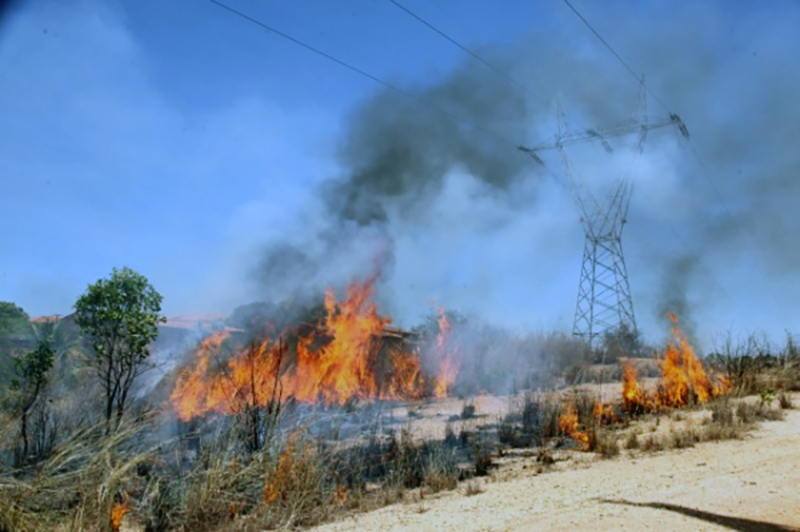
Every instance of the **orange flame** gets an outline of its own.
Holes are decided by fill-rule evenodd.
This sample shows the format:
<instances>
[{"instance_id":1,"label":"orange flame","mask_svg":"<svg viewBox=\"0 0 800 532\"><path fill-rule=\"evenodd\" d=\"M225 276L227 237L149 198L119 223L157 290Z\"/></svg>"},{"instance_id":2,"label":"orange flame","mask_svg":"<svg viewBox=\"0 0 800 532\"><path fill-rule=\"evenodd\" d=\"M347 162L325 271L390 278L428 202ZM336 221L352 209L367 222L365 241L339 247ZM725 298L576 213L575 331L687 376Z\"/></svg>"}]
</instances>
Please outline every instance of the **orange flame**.
<instances>
[{"instance_id":1,"label":"orange flame","mask_svg":"<svg viewBox=\"0 0 800 532\"><path fill-rule=\"evenodd\" d=\"M649 412L655 409L656 405L655 398L650 396L642 387L638 381L636 369L631 365L627 363L623 363L623 384L622 405L623 411L634 413L640 413Z\"/></svg>"},{"instance_id":2,"label":"orange flame","mask_svg":"<svg viewBox=\"0 0 800 532\"><path fill-rule=\"evenodd\" d=\"M436 340L436 350L440 363L434 391L434 397L439 398L446 397L455 382L460 366L457 357L457 350L448 346L448 339L451 327L450 323L447 317L445 309L440 307L438 323L439 329Z\"/></svg>"},{"instance_id":3,"label":"orange flame","mask_svg":"<svg viewBox=\"0 0 800 532\"><path fill-rule=\"evenodd\" d=\"M638 382L635 369L627 364L623 364L623 409L629 412L651 412L659 407L682 407L694 403L706 403L712 399L728 393L730 389L729 380L720 375L715 375L714 381L709 377L685 336L678 326L678 318L673 312L668 315L673 325L673 339L667 346L661 365L661 379L654 393L648 394Z\"/></svg>"},{"instance_id":4,"label":"orange flame","mask_svg":"<svg viewBox=\"0 0 800 532\"><path fill-rule=\"evenodd\" d=\"M562 432L581 444L583 450L588 450L590 443L588 434L583 432L578 429L579 423L579 417L574 404L569 401L566 405L565 410L559 418L559 426Z\"/></svg>"},{"instance_id":5,"label":"orange flame","mask_svg":"<svg viewBox=\"0 0 800 532\"><path fill-rule=\"evenodd\" d=\"M597 420L603 425L609 425L615 422L616 417L612 405L606 405L601 401L594 401L594 405L592 415Z\"/></svg>"},{"instance_id":6,"label":"orange flame","mask_svg":"<svg viewBox=\"0 0 800 532\"><path fill-rule=\"evenodd\" d=\"M111 510L110 517L110 525L112 532L119 532L124 517L130 510L129 504L130 502L130 497L126 494L122 502L120 503L115 503Z\"/></svg>"},{"instance_id":7,"label":"orange flame","mask_svg":"<svg viewBox=\"0 0 800 532\"><path fill-rule=\"evenodd\" d=\"M385 328L391 320L378 314L376 305L371 301L375 277L362 282L354 282L347 289L343 302L337 302L333 290L328 290L325 295L326 316L318 337L311 333L298 339L293 363L284 360L285 350L278 344L268 341L248 347L232 357L216 371L210 371L209 365L212 358L217 357L226 334L218 334L203 342L195 365L179 376L170 398L179 418L186 421L211 411L228 414L239 412L247 406L267 406L280 394L306 403L342 404L350 400L398 399L417 398L423 393L424 385L419 358L398 348L381 359L382 347L380 340Z\"/></svg>"},{"instance_id":8,"label":"orange flame","mask_svg":"<svg viewBox=\"0 0 800 532\"><path fill-rule=\"evenodd\" d=\"M348 493L346 485L338 485L336 490L334 493L334 503L338 506L343 506L347 502L348 498Z\"/></svg>"}]
</instances>

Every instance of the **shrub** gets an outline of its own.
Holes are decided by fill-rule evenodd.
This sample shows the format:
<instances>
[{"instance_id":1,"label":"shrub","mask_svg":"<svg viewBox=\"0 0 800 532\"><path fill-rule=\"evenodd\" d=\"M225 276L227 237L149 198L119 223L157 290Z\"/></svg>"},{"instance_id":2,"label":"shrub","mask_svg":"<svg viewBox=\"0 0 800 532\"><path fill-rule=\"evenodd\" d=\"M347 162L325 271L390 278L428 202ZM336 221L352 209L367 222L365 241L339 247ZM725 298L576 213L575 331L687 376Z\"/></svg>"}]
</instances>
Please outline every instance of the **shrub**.
<instances>
[{"instance_id":1,"label":"shrub","mask_svg":"<svg viewBox=\"0 0 800 532\"><path fill-rule=\"evenodd\" d=\"M595 451L599 453L602 458L610 459L619 455L620 453L620 448L615 434L611 432L603 430L598 430L595 437L596 441L595 446Z\"/></svg>"},{"instance_id":2,"label":"shrub","mask_svg":"<svg viewBox=\"0 0 800 532\"><path fill-rule=\"evenodd\" d=\"M632 431L627 434L624 446L625 448L631 450L640 448L640 446L637 432Z\"/></svg>"},{"instance_id":3,"label":"shrub","mask_svg":"<svg viewBox=\"0 0 800 532\"><path fill-rule=\"evenodd\" d=\"M662 438L655 435L651 435L643 439L640 443L640 447L642 451L649 452L656 452L664 450L666 448L665 443Z\"/></svg>"},{"instance_id":4,"label":"shrub","mask_svg":"<svg viewBox=\"0 0 800 532\"><path fill-rule=\"evenodd\" d=\"M474 405L465 403L462 409L461 416L460 414L461 419L470 419L474 418L476 413L476 409Z\"/></svg>"},{"instance_id":5,"label":"shrub","mask_svg":"<svg viewBox=\"0 0 800 532\"><path fill-rule=\"evenodd\" d=\"M682 430L673 430L671 433L671 440L672 447L679 449L693 447L697 443L701 441L701 436L697 433L693 427L687 427Z\"/></svg>"},{"instance_id":6,"label":"shrub","mask_svg":"<svg viewBox=\"0 0 800 532\"><path fill-rule=\"evenodd\" d=\"M783 419L784 415L781 410L771 409L763 403L756 403L740 402L736 410L736 415L740 422L744 424L751 424L760 421L773 421Z\"/></svg>"},{"instance_id":7,"label":"shrub","mask_svg":"<svg viewBox=\"0 0 800 532\"><path fill-rule=\"evenodd\" d=\"M739 425L730 425L710 424L705 426L701 434L701 441L719 441L735 439L740 439L742 435L742 427Z\"/></svg>"},{"instance_id":8,"label":"shrub","mask_svg":"<svg viewBox=\"0 0 800 532\"><path fill-rule=\"evenodd\" d=\"M480 494L484 492L483 488L481 486L478 482L469 482L465 487L465 496L472 496Z\"/></svg>"},{"instance_id":9,"label":"shrub","mask_svg":"<svg viewBox=\"0 0 800 532\"><path fill-rule=\"evenodd\" d=\"M734 421L734 411L727 399L718 399L710 404L712 415L711 419L713 423L724 425L732 425Z\"/></svg>"},{"instance_id":10,"label":"shrub","mask_svg":"<svg viewBox=\"0 0 800 532\"><path fill-rule=\"evenodd\" d=\"M793 405L791 397L788 393L781 392L778 396L779 405L781 409L792 409Z\"/></svg>"}]
</instances>

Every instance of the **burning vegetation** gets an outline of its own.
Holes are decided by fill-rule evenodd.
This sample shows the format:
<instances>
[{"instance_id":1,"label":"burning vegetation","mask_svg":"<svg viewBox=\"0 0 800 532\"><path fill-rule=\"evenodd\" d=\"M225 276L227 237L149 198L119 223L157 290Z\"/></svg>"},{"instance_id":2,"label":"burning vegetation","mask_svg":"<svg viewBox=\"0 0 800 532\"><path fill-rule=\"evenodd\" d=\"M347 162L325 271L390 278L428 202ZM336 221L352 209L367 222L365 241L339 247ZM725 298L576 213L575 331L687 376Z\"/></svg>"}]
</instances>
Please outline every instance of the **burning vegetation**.
<instances>
[{"instance_id":1,"label":"burning vegetation","mask_svg":"<svg viewBox=\"0 0 800 532\"><path fill-rule=\"evenodd\" d=\"M777 419L793 405L791 396L761 389L761 405L729 402L730 381L701 364L674 319L673 337L653 367L659 371L656 383L641 380L630 359L621 359L622 394L616 401L604 402L577 387L566 397L549 384L575 384L568 379L574 367L597 369L597 353L565 335L515 336L440 309L412 332L397 330L372 301L376 278L351 283L340 299L329 289L318 306L295 313L291 306L265 306L245 314L250 319L207 337L188 353L189 361L178 374L165 375L153 393L137 396L116 424L109 425L102 405L87 404L83 388L70 388L67 396L82 411L96 407L96 423L55 417L57 404L39 401L19 429L29 431L32 452L20 440L17 469L0 470L0 530L50 530L67 517L77 530L118 529L141 525L149 530L192 530L293 528L316 524L353 511L362 511L456 487L463 481L470 481L468 493L478 493L481 485L473 479L531 453L514 453L513 448L534 448L536 472L562 468L564 443L574 440L580 449L609 459L620 454L620 444L643 452L736 437L760 420ZM648 416L629 428L629 422L641 414L671 412L670 430L644 432L640 423L657 424L661 416ZM707 425L691 424L691 415L673 409L711 402ZM779 392L797 384L800 364L781 366ZM496 396L512 392L511 402L527 389L522 407L495 423L508 398ZM744 379L726 368L737 391L747 382L754 387L773 374ZM177 425L157 407L165 400L181 421ZM728 369L762 367L728 358ZM798 360L791 343L783 360ZM381 400L408 402L384 409ZM769 406L774 397L781 408Z\"/></svg>"},{"instance_id":2,"label":"burning vegetation","mask_svg":"<svg viewBox=\"0 0 800 532\"><path fill-rule=\"evenodd\" d=\"M450 326L445 311L441 309L438 321L439 329L435 342L439 368L438 374L430 377L423 374L419 351L407 341L397 345L387 346L385 342L391 318L380 316L372 299L375 281L375 276L362 282L354 282L347 288L345 299L338 302L331 288L325 293L325 315L321 323L315 324L309 332L297 334L289 346L279 340L264 339L237 350L224 363L222 349L229 332L219 332L202 342L193 365L179 375L170 398L180 419L186 421L212 411L225 414L233 414L241 411L244 405L267 406L284 398L310 404L341 405L352 401L399 400L417 399L428 396L446 397L455 382L459 369L457 349L447 345Z\"/></svg>"},{"instance_id":3,"label":"burning vegetation","mask_svg":"<svg viewBox=\"0 0 800 532\"><path fill-rule=\"evenodd\" d=\"M623 411L630 413L650 412L661 408L678 408L696 404L703 404L728 393L730 389L730 382L724 375L714 373L711 377L706 371L680 328L676 314L668 314L673 326L672 332L673 336L672 341L667 346L662 360L659 361L662 375L654 391L648 393L638 381L635 369L629 364L623 364Z\"/></svg>"},{"instance_id":4,"label":"burning vegetation","mask_svg":"<svg viewBox=\"0 0 800 532\"><path fill-rule=\"evenodd\" d=\"M668 315L672 325L672 339L668 344L659 363L661 375L653 391L647 391L638 379L636 369L628 362L622 362L622 397L619 406L621 415L635 416L668 408L678 408L705 403L727 394L731 388L729 379L722 375L715 373L711 377L705 369L678 325L678 318L673 312ZM579 429L580 423L574 402L567 401L559 421L561 431L579 443L584 451L592 447L590 435ZM620 415L615 415L614 407L596 400L591 410L594 425L609 425L620 419Z\"/></svg>"}]
</instances>

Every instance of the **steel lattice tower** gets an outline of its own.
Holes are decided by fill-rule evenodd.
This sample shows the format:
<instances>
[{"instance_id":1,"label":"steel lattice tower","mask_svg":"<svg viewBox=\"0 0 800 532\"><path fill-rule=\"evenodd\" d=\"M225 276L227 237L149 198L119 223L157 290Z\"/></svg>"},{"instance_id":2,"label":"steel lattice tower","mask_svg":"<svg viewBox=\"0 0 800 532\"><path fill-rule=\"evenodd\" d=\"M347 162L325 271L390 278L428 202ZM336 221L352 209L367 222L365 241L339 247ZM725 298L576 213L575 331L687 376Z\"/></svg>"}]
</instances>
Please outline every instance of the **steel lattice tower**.
<instances>
[{"instance_id":1,"label":"steel lattice tower","mask_svg":"<svg viewBox=\"0 0 800 532\"><path fill-rule=\"evenodd\" d=\"M625 327L631 332L637 330L628 276L621 239L629 203L631 187L627 180L620 180L616 191L604 213L584 213L581 219L585 234L585 239L579 286L573 329L573 335L591 342L597 337L608 331Z\"/></svg>"},{"instance_id":2,"label":"steel lattice tower","mask_svg":"<svg viewBox=\"0 0 800 532\"><path fill-rule=\"evenodd\" d=\"M573 330L573 335L584 339L591 343L606 333L624 328L635 333L637 329L630 287L622 243L622 233L625 225L632 188L630 177L625 176L618 179L612 195L604 205L597 201L573 167L564 146L582 142L599 141L607 152L613 151L606 139L638 133L638 138L633 154L641 154L649 130L676 124L683 136L688 137L688 131L679 117L673 113L666 119L647 120L646 111L645 87L643 77L633 119L610 126L584 130L577 133L568 133L561 106L557 106L558 131L555 142L542 144L532 148L518 147L540 163L545 164L537 153L545 150L556 149L560 154L567 185L578 207L585 235L585 239Z\"/></svg>"}]
</instances>

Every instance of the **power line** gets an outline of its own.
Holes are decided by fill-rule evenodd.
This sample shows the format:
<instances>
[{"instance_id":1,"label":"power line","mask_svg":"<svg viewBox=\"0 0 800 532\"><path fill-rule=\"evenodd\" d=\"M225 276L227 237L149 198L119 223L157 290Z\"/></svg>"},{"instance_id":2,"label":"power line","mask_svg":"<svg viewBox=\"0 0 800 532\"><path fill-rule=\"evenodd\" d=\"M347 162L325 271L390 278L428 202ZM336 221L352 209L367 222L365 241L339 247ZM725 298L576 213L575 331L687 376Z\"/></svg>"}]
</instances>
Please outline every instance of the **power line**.
<instances>
[{"instance_id":1,"label":"power line","mask_svg":"<svg viewBox=\"0 0 800 532\"><path fill-rule=\"evenodd\" d=\"M440 29L396 0L388 0L394 5L429 28L454 45L514 85L527 93L531 93L529 88L516 80L500 69L480 56ZM565 0L568 5L606 46L635 78L639 81L639 77L627 64L578 12L567 0ZM733 300L715 277L707 270L704 267L705 272L713 281L728 300L733 304ZM670 224L668 224L674 235L685 245L686 245L675 228ZM645 86L645 89L669 112L664 103ZM555 175L547 168L549 175L557 179ZM718 197L722 198L717 191Z\"/></svg>"},{"instance_id":2,"label":"power line","mask_svg":"<svg viewBox=\"0 0 800 532\"><path fill-rule=\"evenodd\" d=\"M439 107L415 95L381 79L363 70L337 58L321 50L295 38L216 0L208 0L215 4L244 19L284 38L306 49L332 61L412 100L420 104L436 111L456 122L467 126L490 137L492 137L513 148L516 154L520 154L520 145L511 141L505 137L492 132ZM544 171L557 182L563 184L563 180L554 173L549 167L545 166Z\"/></svg>"},{"instance_id":3,"label":"power line","mask_svg":"<svg viewBox=\"0 0 800 532\"><path fill-rule=\"evenodd\" d=\"M544 100L549 100L544 94L538 91L534 91L528 86L520 82L501 69L494 65L453 38L430 22L400 3L396 0L387 0L397 7L429 28L453 44L473 58L481 63L527 94L534 94ZM587 129L586 125L564 113L565 117L569 118L583 129Z\"/></svg>"},{"instance_id":4,"label":"power line","mask_svg":"<svg viewBox=\"0 0 800 532\"><path fill-rule=\"evenodd\" d=\"M690 150L700 166L701 173L706 180L711 186L716 196L719 203L727 215L733 221L739 236L743 241L746 239L736 219L732 214L720 191L715 182L710 176L702 159L696 149L692 140L687 140ZM639 79L636 73L630 66L580 13L568 0L564 0L565 3L592 32L597 38L616 58L634 78ZM649 87L645 87L647 91L669 114L670 110L666 105Z\"/></svg>"},{"instance_id":5,"label":"power line","mask_svg":"<svg viewBox=\"0 0 800 532\"><path fill-rule=\"evenodd\" d=\"M504 137L479 126L437 106L411 93L381 79L357 67L335 57L258 20L216 0L208 0L212 3L262 28L296 44L312 52L338 64L418 103L446 116L452 120L498 140L512 147L519 153L517 144ZM390 1L421 22L500 75L526 92L531 92L528 88L462 45L394 0ZM555 175L549 167L545 166L546 173L560 183L562 179ZM721 290L727 295L723 288L718 285Z\"/></svg>"},{"instance_id":6,"label":"power line","mask_svg":"<svg viewBox=\"0 0 800 532\"><path fill-rule=\"evenodd\" d=\"M435 105L426 100L381 79L357 67L335 57L302 41L216 0L208 0L212 3L240 17L304 48L314 53L334 62L375 82L420 104L436 111L463 125L470 127L474 130L497 139L510 146L519 153L518 145L505 137L477 125Z\"/></svg>"},{"instance_id":7,"label":"power line","mask_svg":"<svg viewBox=\"0 0 800 532\"><path fill-rule=\"evenodd\" d=\"M511 77L503 71L487 61L451 37L417 14L395 0L388 0L393 4L447 40L475 59L483 64L510 82L527 92L528 88Z\"/></svg>"},{"instance_id":8,"label":"power line","mask_svg":"<svg viewBox=\"0 0 800 532\"><path fill-rule=\"evenodd\" d=\"M628 71L634 78L639 79L636 73L627 63L611 46L577 10L568 0L563 0L566 4L592 32L608 49ZM692 152L703 171L703 175L712 187L720 203L728 216L735 221L715 182L708 175L703 162L696 150L693 143L689 141ZM645 89L669 114L670 110L666 105L647 85Z\"/></svg>"},{"instance_id":9,"label":"power line","mask_svg":"<svg viewBox=\"0 0 800 532\"><path fill-rule=\"evenodd\" d=\"M577 10L568 0L563 0L567 5L593 33L608 49L619 61L637 81L641 78L636 73L623 59L610 45L592 26ZM647 87L646 88L647 92L669 113L669 109L663 101Z\"/></svg>"}]
</instances>

